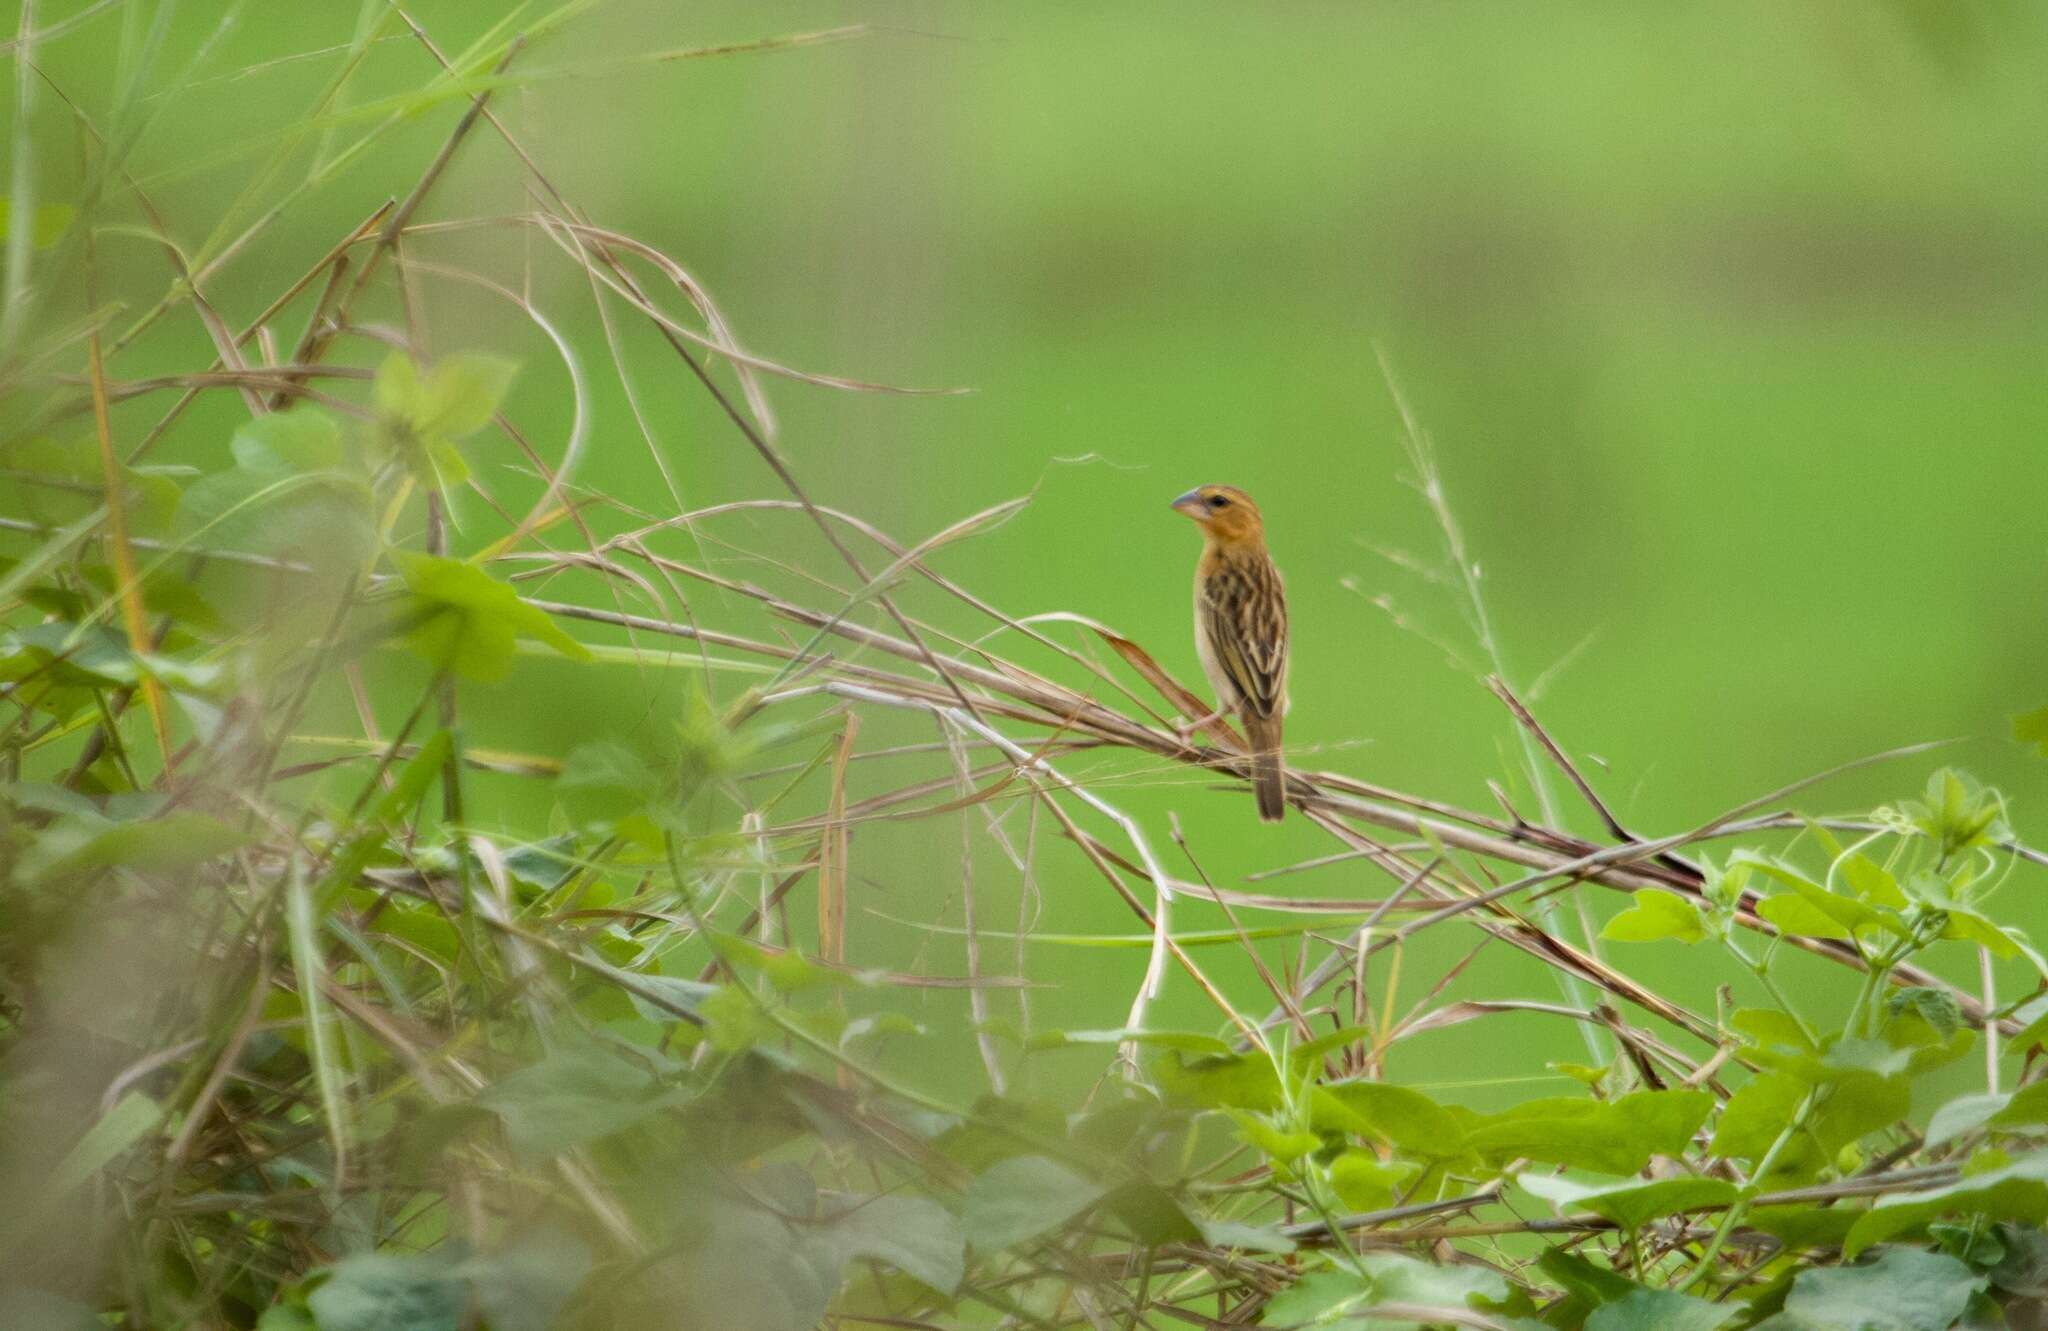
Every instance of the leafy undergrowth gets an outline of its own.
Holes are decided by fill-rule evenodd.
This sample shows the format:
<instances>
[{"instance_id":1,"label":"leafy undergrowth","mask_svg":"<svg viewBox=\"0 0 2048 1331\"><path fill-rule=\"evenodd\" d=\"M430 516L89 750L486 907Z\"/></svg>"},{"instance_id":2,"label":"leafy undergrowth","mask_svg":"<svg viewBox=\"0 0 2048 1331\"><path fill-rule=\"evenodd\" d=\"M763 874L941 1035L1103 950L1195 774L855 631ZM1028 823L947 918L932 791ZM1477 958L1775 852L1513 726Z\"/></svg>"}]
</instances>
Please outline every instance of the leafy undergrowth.
<instances>
[{"instance_id":1,"label":"leafy undergrowth","mask_svg":"<svg viewBox=\"0 0 2048 1331\"><path fill-rule=\"evenodd\" d=\"M92 300L97 231L159 222L111 148L74 218L47 227L50 333L8 351L8 559L0 573L0 1050L2 1325L441 1331L606 1327L1427 1325L1536 1328L1945 1328L2041 1324L2048 1285L2044 963L1996 901L2038 890L2044 858L2012 841L2001 796L1943 768L1913 797L1851 819L1783 813L1783 792L1661 840L1629 835L1504 683L1539 786L1547 763L1580 788L1600 836L1447 806L1332 772L1291 772L1290 801L1383 896L1318 903L1178 878L1087 756L1119 749L1134 770L1241 779L1236 735L1212 719L1193 743L1172 722L1209 712L1139 645L1075 615L1012 620L928 566L940 546L983 534L1015 506L972 516L914 548L811 500L778 449L762 383L801 374L740 350L723 315L675 260L590 222L535 172L520 218L423 220L441 167L474 136L517 142L487 106L544 22L451 58L404 111L448 113L452 136L402 204L333 239L289 291L234 293L262 316L236 334L193 285L229 247L166 244L179 284L139 315ZM893 820L949 829L1014 867L1116 895L1136 922L1135 1000L1093 1030L1047 1030L993 1015L990 997L1029 979L994 967L964 878L966 975L873 971L847 952L853 838ZM650 326L783 487L771 497L655 519L579 485L594 365L632 382L611 321ZM1507 1013L1585 1026L1590 1061L1562 1068L1576 1089L1482 1112L1388 1078L1396 1046ZM564 755L493 750L465 739L480 686L544 711L564 688L601 694L631 671L688 673L690 705L641 747L599 738ZM502 297L556 349L574 420L554 457L506 409L515 368L494 354L430 355L413 304L459 283ZM1449 1001L1399 960L1426 930L1519 949L1557 972L1557 992ZM484 225L527 231L594 302L576 321L543 317L522 274L469 270L459 238ZM907 1018L900 992L957 988L987 1086L977 1098L928 1071L960 1042ZM184 372L127 378L122 349L156 319L190 319L208 341ZM204 394L240 404L222 465L172 468L149 458L211 428L185 410ZM1009 1091L1026 1060L1096 1058L1106 1075L1072 1103ZM1667 993L1672 944L1742 989L1697 1012ZM732 514L782 522L755 581L731 574ZM1150 1013L1169 977L1214 1002L1208 1029L1161 1030ZM1596 941L1553 904L1560 892L1631 896ZM1795 1007L1782 978L1794 957L1842 982ZM1223 937L1175 929L1171 911L1189 900L1223 908ZM856 758L925 765L897 785L848 781ZM1197 944L1235 949L1243 983L1214 978ZM311 117L366 136L328 161L370 154L387 126ZM1433 479L1451 564L1472 567ZM402 656L426 678L400 697L385 666ZM1308 946L1298 967L1272 965L1272 939ZM420 38L389 20L358 41ZM345 708L355 734L314 728ZM1507 1086L1543 1065L1489 1069ZM928 738L898 746L891 716Z\"/></svg>"}]
</instances>

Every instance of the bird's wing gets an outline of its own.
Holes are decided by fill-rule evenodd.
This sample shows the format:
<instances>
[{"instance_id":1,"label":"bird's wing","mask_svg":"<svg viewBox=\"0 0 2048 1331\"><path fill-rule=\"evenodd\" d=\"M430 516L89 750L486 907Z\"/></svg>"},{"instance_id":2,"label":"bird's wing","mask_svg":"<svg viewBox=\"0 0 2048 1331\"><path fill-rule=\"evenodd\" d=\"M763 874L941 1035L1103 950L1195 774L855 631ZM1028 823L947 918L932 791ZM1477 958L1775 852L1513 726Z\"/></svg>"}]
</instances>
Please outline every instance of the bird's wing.
<instances>
[{"instance_id":1,"label":"bird's wing","mask_svg":"<svg viewBox=\"0 0 2048 1331\"><path fill-rule=\"evenodd\" d=\"M1255 559L1222 561L1203 585L1206 628L1217 665L1242 697L1245 711L1259 717L1270 717L1284 711L1287 668L1287 616L1284 591L1277 569L1262 555Z\"/></svg>"}]
</instances>

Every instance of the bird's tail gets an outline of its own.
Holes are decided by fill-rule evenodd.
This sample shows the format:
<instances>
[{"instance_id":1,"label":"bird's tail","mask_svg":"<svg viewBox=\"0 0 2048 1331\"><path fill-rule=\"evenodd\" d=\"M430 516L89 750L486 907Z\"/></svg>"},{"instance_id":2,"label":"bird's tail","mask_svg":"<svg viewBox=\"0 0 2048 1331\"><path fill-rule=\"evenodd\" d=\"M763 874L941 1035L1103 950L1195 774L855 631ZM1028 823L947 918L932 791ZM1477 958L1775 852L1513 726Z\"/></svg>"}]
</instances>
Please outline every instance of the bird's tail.
<instances>
[{"instance_id":1,"label":"bird's tail","mask_svg":"<svg viewBox=\"0 0 2048 1331\"><path fill-rule=\"evenodd\" d=\"M1245 717L1246 734L1251 750L1251 772L1260 819L1267 822L1281 821L1285 808L1285 775L1281 742L1281 724L1279 716L1267 718Z\"/></svg>"}]
</instances>

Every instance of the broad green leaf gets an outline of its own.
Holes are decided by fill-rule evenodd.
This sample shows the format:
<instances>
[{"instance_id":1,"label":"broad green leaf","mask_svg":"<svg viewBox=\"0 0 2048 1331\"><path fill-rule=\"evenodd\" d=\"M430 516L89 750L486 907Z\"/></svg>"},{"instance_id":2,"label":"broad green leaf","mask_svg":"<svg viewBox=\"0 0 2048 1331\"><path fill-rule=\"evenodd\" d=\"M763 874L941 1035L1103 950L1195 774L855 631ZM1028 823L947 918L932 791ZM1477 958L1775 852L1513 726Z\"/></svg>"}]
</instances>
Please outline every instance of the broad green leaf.
<instances>
[{"instance_id":1,"label":"broad green leaf","mask_svg":"<svg viewBox=\"0 0 2048 1331\"><path fill-rule=\"evenodd\" d=\"M686 1227L699 1241L685 1248L664 1270L665 1295L654 1319L632 1325L700 1331L815 1331L841 1282L842 1255L829 1233L814 1233L814 1225L791 1223L753 1204L742 1204L690 1189L679 1200Z\"/></svg>"},{"instance_id":2,"label":"broad green leaf","mask_svg":"<svg viewBox=\"0 0 2048 1331\"><path fill-rule=\"evenodd\" d=\"M1863 1212L1848 1205L1824 1206L1788 1205L1758 1206L1749 1212L1745 1220L1747 1226L1778 1238L1787 1248L1795 1250L1810 1247L1839 1247Z\"/></svg>"},{"instance_id":3,"label":"broad green leaf","mask_svg":"<svg viewBox=\"0 0 2048 1331\"><path fill-rule=\"evenodd\" d=\"M2020 1005L2013 1013L2014 1019L2022 1024L2022 1030L2008 1043L2007 1052L2020 1054L2037 1045L2048 1044L2048 994L2043 994Z\"/></svg>"},{"instance_id":4,"label":"broad green leaf","mask_svg":"<svg viewBox=\"0 0 2048 1331\"><path fill-rule=\"evenodd\" d=\"M1646 941L1673 939L1688 943L1698 942L1706 937L1706 928L1698 910L1690 901L1673 893L1645 888L1634 892L1631 906L1608 921L1601 934L1601 938L1619 941Z\"/></svg>"},{"instance_id":5,"label":"broad green leaf","mask_svg":"<svg viewBox=\"0 0 2048 1331\"><path fill-rule=\"evenodd\" d=\"M23 860L24 876L53 879L113 866L139 872L171 872L207 862L246 843L247 836L205 815L187 811L173 811L150 819L96 824L82 820L66 820L47 828Z\"/></svg>"},{"instance_id":6,"label":"broad green leaf","mask_svg":"<svg viewBox=\"0 0 2048 1331\"><path fill-rule=\"evenodd\" d=\"M1710 1149L1714 1155L1756 1161L1764 1156L1786 1125L1792 1121L1810 1087L1799 1079L1783 1072L1764 1072L1737 1089L1724 1106Z\"/></svg>"},{"instance_id":7,"label":"broad green leaf","mask_svg":"<svg viewBox=\"0 0 2048 1331\"><path fill-rule=\"evenodd\" d=\"M1617 1174L1632 1174L1642 1169L1653 1154L1681 1155L1714 1105L1713 1095L1703 1090L1639 1091L1610 1102L1559 1097L1532 1101L1505 1112L1484 1117L1467 1133L1465 1146L1497 1160L1517 1157Z\"/></svg>"},{"instance_id":8,"label":"broad green leaf","mask_svg":"<svg viewBox=\"0 0 2048 1331\"><path fill-rule=\"evenodd\" d=\"M1384 1082L1353 1080L1316 1088L1311 1094L1311 1113L1317 1128L1375 1137L1399 1148L1427 1156L1448 1157L1464 1153L1464 1133L1457 1118L1430 1097L1407 1088Z\"/></svg>"},{"instance_id":9,"label":"broad green leaf","mask_svg":"<svg viewBox=\"0 0 2048 1331\"><path fill-rule=\"evenodd\" d=\"M247 471L282 475L342 468L351 461L335 419L315 407L301 406L292 410L261 415L241 425L232 437L229 445L238 465Z\"/></svg>"},{"instance_id":10,"label":"broad green leaf","mask_svg":"<svg viewBox=\"0 0 2048 1331\"><path fill-rule=\"evenodd\" d=\"M1102 1200L1102 1210L1115 1216L1141 1245L1152 1247L1169 1244L1200 1242L1202 1234L1201 1228L1171 1192L1155 1183L1139 1180L1120 1187L1106 1194Z\"/></svg>"},{"instance_id":11,"label":"broad green leaf","mask_svg":"<svg viewBox=\"0 0 2048 1331\"><path fill-rule=\"evenodd\" d=\"M1305 1326L1333 1316L1364 1301L1371 1294L1371 1285L1352 1272L1324 1268L1303 1276L1268 1300L1260 1316L1261 1326L1280 1328Z\"/></svg>"},{"instance_id":12,"label":"broad green leaf","mask_svg":"<svg viewBox=\"0 0 2048 1331\"><path fill-rule=\"evenodd\" d=\"M1839 863L1843 876L1859 898L1870 904L1895 909L1903 909L1907 904L1907 899L1893 875L1885 868L1858 851L1847 855Z\"/></svg>"},{"instance_id":13,"label":"broad green leaf","mask_svg":"<svg viewBox=\"0 0 2048 1331\"><path fill-rule=\"evenodd\" d=\"M514 1072L483 1091L476 1102L501 1118L511 1147L527 1159L542 1159L581 1144L609 1136L683 1102L688 1093L665 1088L647 1071L590 1045L573 1045L553 1052L540 1062Z\"/></svg>"},{"instance_id":14,"label":"broad green leaf","mask_svg":"<svg viewBox=\"0 0 2048 1331\"><path fill-rule=\"evenodd\" d=\"M1990 1121L1995 1126L2003 1128L2035 1127L2048 1122L2048 1082L2034 1082L2020 1088L2010 1095L2007 1104L1998 1110Z\"/></svg>"},{"instance_id":15,"label":"broad green leaf","mask_svg":"<svg viewBox=\"0 0 2048 1331\"><path fill-rule=\"evenodd\" d=\"M1421 1166L1413 1161L1396 1159L1384 1161L1367 1151L1352 1149L1344 1152L1328 1164L1327 1171L1332 1186L1347 1207L1360 1211L1378 1209L1391 1205L1395 1197L1409 1186L1421 1171Z\"/></svg>"},{"instance_id":16,"label":"broad green leaf","mask_svg":"<svg viewBox=\"0 0 2048 1331\"><path fill-rule=\"evenodd\" d=\"M415 427L423 437L453 440L465 437L489 423L508 390L518 365L500 357L471 353L460 353L443 358L434 365L420 386Z\"/></svg>"},{"instance_id":17,"label":"broad green leaf","mask_svg":"<svg viewBox=\"0 0 2048 1331\"><path fill-rule=\"evenodd\" d=\"M1348 1026L1325 1034L1288 1049L1286 1055L1289 1068L1297 1072L1317 1064L1330 1052L1364 1041L1370 1042L1372 1032L1366 1027Z\"/></svg>"},{"instance_id":18,"label":"broad green leaf","mask_svg":"<svg viewBox=\"0 0 2048 1331\"><path fill-rule=\"evenodd\" d=\"M1775 1008L1744 1008L1736 1011L1729 1020L1730 1027L1747 1038L1750 1043L1762 1048L1783 1047L1788 1049L1811 1051L1814 1047L1806 1031L1791 1014Z\"/></svg>"},{"instance_id":19,"label":"broad green leaf","mask_svg":"<svg viewBox=\"0 0 2048 1331\"><path fill-rule=\"evenodd\" d=\"M163 1110L157 1102L139 1091L130 1091L99 1119L58 1163L46 1183L43 1196L46 1202L58 1200L78 1187L138 1142L162 1120Z\"/></svg>"},{"instance_id":20,"label":"broad green leaf","mask_svg":"<svg viewBox=\"0 0 2048 1331\"><path fill-rule=\"evenodd\" d=\"M2038 1223L2048 1218L2048 1153L2027 1156L1998 1168L1966 1176L1952 1184L1916 1192L1889 1195L1881 1199L1854 1226L1844 1247L1845 1256L1852 1257L1870 1246L1943 1216L1981 1214L1994 1219L2010 1219Z\"/></svg>"},{"instance_id":21,"label":"broad green leaf","mask_svg":"<svg viewBox=\"0 0 2048 1331\"><path fill-rule=\"evenodd\" d=\"M1887 1013L1897 1018L1909 1013L1919 1016L1940 1040L1945 1040L1965 1026L1964 1015L1958 1002L1950 991L1914 985L1898 991L1887 997L1886 1006Z\"/></svg>"},{"instance_id":22,"label":"broad green leaf","mask_svg":"<svg viewBox=\"0 0 2048 1331\"><path fill-rule=\"evenodd\" d=\"M632 985L625 990L632 1005L642 1018L660 1023L678 1021L675 1011L651 1001L650 996L664 1000L687 1011L693 1011L710 995L718 991L719 986L688 979L641 972L632 972Z\"/></svg>"},{"instance_id":23,"label":"broad green leaf","mask_svg":"<svg viewBox=\"0 0 2048 1331\"><path fill-rule=\"evenodd\" d=\"M1894 1248L1874 1262L1859 1266L1825 1267L1803 1270L1794 1280L1781 1316L1794 1325L1822 1331L1948 1331L1986 1280L1952 1257L1910 1248ZM1768 1327L1778 1318L1759 1324Z\"/></svg>"},{"instance_id":24,"label":"broad green leaf","mask_svg":"<svg viewBox=\"0 0 2048 1331\"><path fill-rule=\"evenodd\" d=\"M1019 1156L1000 1162L973 1179L968 1188L962 1219L965 1236L978 1247L993 1251L1033 1238L1058 1226L1095 1203L1107 1191L1103 1180L1081 1177L1062 1164L1040 1156Z\"/></svg>"},{"instance_id":25,"label":"broad green leaf","mask_svg":"<svg viewBox=\"0 0 2048 1331\"><path fill-rule=\"evenodd\" d=\"M965 1242L960 1221L936 1202L912 1196L880 1196L861 1199L822 1223L822 1228L843 1263L860 1257L885 1262L939 1293L949 1295L957 1288L965 1269Z\"/></svg>"},{"instance_id":26,"label":"broad green leaf","mask_svg":"<svg viewBox=\"0 0 2048 1331\"><path fill-rule=\"evenodd\" d=\"M419 415L424 404L417 368L410 357L402 352L394 351L381 363L373 381L373 401L380 414L409 422Z\"/></svg>"},{"instance_id":27,"label":"broad green leaf","mask_svg":"<svg viewBox=\"0 0 2048 1331\"><path fill-rule=\"evenodd\" d=\"M1898 912L1887 907L1873 906L1853 897L1831 892L1788 866L1758 856L1745 855L1741 862L1753 864L1755 868L1791 889L1791 897L1781 893L1768 898L1759 906L1759 914L1790 934L1848 939L1881 930L1904 936L1908 931Z\"/></svg>"},{"instance_id":28,"label":"broad green leaf","mask_svg":"<svg viewBox=\"0 0 2048 1331\"><path fill-rule=\"evenodd\" d=\"M1162 1093L1173 1103L1205 1108L1235 1108L1269 1112L1279 1108L1283 1098L1274 1067L1268 1058L1238 1055L1190 1057L1179 1049L1169 1049L1149 1065L1153 1076Z\"/></svg>"},{"instance_id":29,"label":"broad green leaf","mask_svg":"<svg viewBox=\"0 0 2048 1331\"><path fill-rule=\"evenodd\" d=\"M1625 1229L1635 1229L1652 1220L1692 1210L1729 1205L1737 1198L1738 1190L1727 1180L1701 1177L1683 1177L1645 1182L1634 1182L1594 1189L1572 1186L1569 1192L1554 1189L1555 1196L1535 1188L1538 1178L1523 1177L1520 1185L1551 1200L1561 1214L1584 1211L1610 1219ZM1560 1180L1542 1179L1548 1185Z\"/></svg>"},{"instance_id":30,"label":"broad green leaf","mask_svg":"<svg viewBox=\"0 0 2048 1331\"><path fill-rule=\"evenodd\" d=\"M0 679L17 680L34 679L93 687L130 685L137 682L140 675L124 638L106 626L53 621L16 627L0 638Z\"/></svg>"},{"instance_id":31,"label":"broad green leaf","mask_svg":"<svg viewBox=\"0 0 2048 1331\"><path fill-rule=\"evenodd\" d=\"M428 1256L402 1256L373 1251L346 1259L334 1265L327 1278L306 1298L320 1331L459 1331L468 1302L468 1291L444 1261Z\"/></svg>"},{"instance_id":32,"label":"broad green leaf","mask_svg":"<svg viewBox=\"0 0 2048 1331\"><path fill-rule=\"evenodd\" d=\"M373 498L365 478L347 469L295 470L281 466L263 469L240 467L206 476L182 491L177 512L177 530L197 543L300 558L323 571L361 568L374 546L376 534L370 518Z\"/></svg>"},{"instance_id":33,"label":"broad green leaf","mask_svg":"<svg viewBox=\"0 0 2048 1331\"><path fill-rule=\"evenodd\" d=\"M1961 1096L1946 1102L1936 1109L1929 1121L1924 1144L1930 1148L1941 1145L1985 1124L2006 1107L2011 1098L2010 1093L1981 1093Z\"/></svg>"},{"instance_id":34,"label":"broad green leaf","mask_svg":"<svg viewBox=\"0 0 2048 1331\"><path fill-rule=\"evenodd\" d=\"M1597 1309L1585 1323L1585 1331L1714 1331L1740 1316L1743 1310L1740 1304L1718 1304L1673 1291L1641 1288Z\"/></svg>"},{"instance_id":35,"label":"broad green leaf","mask_svg":"<svg viewBox=\"0 0 2048 1331\"><path fill-rule=\"evenodd\" d=\"M1924 908L1942 911L1946 917L1941 938L1964 941L1986 947L1997 957L2011 957L2020 953L2019 943L2003 928L1950 894L1947 883L1934 875L1918 875L1913 881L1914 896Z\"/></svg>"},{"instance_id":36,"label":"broad green leaf","mask_svg":"<svg viewBox=\"0 0 2048 1331\"><path fill-rule=\"evenodd\" d=\"M1946 861L1961 851L2007 835L2002 801L1999 796L1954 769L1942 768L1931 775L1920 800L1903 801L1899 811L1923 835L1936 842L1941 858Z\"/></svg>"},{"instance_id":37,"label":"broad green leaf","mask_svg":"<svg viewBox=\"0 0 2048 1331\"><path fill-rule=\"evenodd\" d=\"M1399 1252L1368 1251L1359 1255L1358 1261L1371 1278L1371 1289L1363 1307L1394 1303L1456 1308L1469 1308L1507 1300L1511 1289L1504 1277L1490 1266L1429 1263Z\"/></svg>"},{"instance_id":38,"label":"broad green leaf","mask_svg":"<svg viewBox=\"0 0 2048 1331\"><path fill-rule=\"evenodd\" d=\"M469 1257L454 1272L468 1282L478 1311L482 1313L490 1331L553 1331L559 1316L588 1275L592 1264L592 1251L579 1237L561 1229L545 1229L526 1233L496 1252Z\"/></svg>"},{"instance_id":39,"label":"broad green leaf","mask_svg":"<svg viewBox=\"0 0 2048 1331\"><path fill-rule=\"evenodd\" d=\"M1537 1259L1537 1268L1574 1298L1587 1305L1598 1306L1624 1299L1643 1287L1575 1253L1559 1248L1550 1248Z\"/></svg>"},{"instance_id":40,"label":"broad green leaf","mask_svg":"<svg viewBox=\"0 0 2048 1331\"><path fill-rule=\"evenodd\" d=\"M1792 936L1847 940L1852 937L1851 930L1833 916L1796 895L1780 894L1768 897L1758 905L1757 913L1784 934Z\"/></svg>"},{"instance_id":41,"label":"broad green leaf","mask_svg":"<svg viewBox=\"0 0 2048 1331\"><path fill-rule=\"evenodd\" d=\"M1198 1218L1197 1223L1202 1232L1204 1242L1213 1247L1283 1255L1297 1251L1297 1241L1273 1227L1251 1225L1233 1221Z\"/></svg>"},{"instance_id":42,"label":"broad green leaf","mask_svg":"<svg viewBox=\"0 0 2048 1331\"><path fill-rule=\"evenodd\" d=\"M589 651L563 631L547 614L523 602L512 588L465 561L402 552L395 556L410 593L401 618L404 645L434 665L477 680L501 679L509 670L518 633L528 633L572 659L589 660Z\"/></svg>"},{"instance_id":43,"label":"broad green leaf","mask_svg":"<svg viewBox=\"0 0 2048 1331\"><path fill-rule=\"evenodd\" d=\"M1240 1131L1248 1142L1278 1164L1288 1165L1320 1149L1324 1143L1321 1136L1313 1132L1283 1130L1262 1117L1241 1111L1231 1114Z\"/></svg>"}]
</instances>

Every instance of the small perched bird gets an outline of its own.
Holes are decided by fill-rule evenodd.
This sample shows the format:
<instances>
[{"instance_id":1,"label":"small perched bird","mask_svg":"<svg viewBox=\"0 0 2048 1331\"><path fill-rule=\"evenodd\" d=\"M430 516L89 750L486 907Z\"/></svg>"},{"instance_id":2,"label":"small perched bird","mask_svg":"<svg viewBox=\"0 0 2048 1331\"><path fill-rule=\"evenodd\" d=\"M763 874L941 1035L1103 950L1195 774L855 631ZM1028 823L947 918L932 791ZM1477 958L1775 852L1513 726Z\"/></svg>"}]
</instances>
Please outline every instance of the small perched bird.
<instances>
[{"instance_id":1,"label":"small perched bird","mask_svg":"<svg viewBox=\"0 0 2048 1331\"><path fill-rule=\"evenodd\" d=\"M1195 640L1205 674L1218 695L1216 716L1239 715L1251 750L1252 778L1261 820L1280 821L1285 807L1285 781L1282 750L1282 719L1287 709L1288 625L1283 581L1266 549L1261 513L1246 492L1230 486L1202 486L1173 500L1172 507L1197 522L1205 539L1194 582Z\"/></svg>"}]
</instances>

